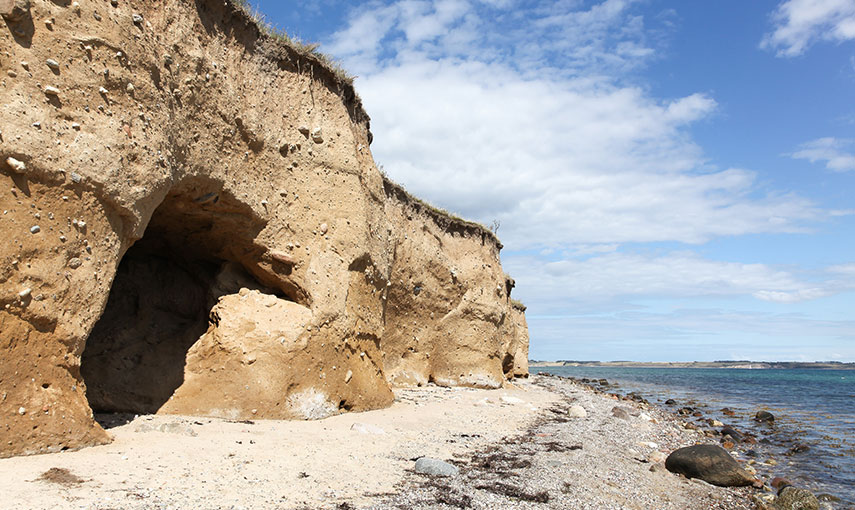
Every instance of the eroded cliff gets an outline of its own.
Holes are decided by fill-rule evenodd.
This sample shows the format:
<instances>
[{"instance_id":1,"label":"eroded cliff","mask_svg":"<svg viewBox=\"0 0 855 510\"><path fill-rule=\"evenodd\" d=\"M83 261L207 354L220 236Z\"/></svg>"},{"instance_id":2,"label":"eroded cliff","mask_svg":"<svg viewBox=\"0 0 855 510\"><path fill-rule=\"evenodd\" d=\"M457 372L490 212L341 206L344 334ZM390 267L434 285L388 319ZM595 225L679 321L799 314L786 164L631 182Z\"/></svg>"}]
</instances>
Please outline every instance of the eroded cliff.
<instances>
[{"instance_id":1,"label":"eroded cliff","mask_svg":"<svg viewBox=\"0 0 855 510\"><path fill-rule=\"evenodd\" d=\"M231 418L319 418L345 410L363 410L386 406L394 399L389 384L462 384L496 387L507 377L525 375L526 327L509 300L511 281L500 269L498 240L484 228L443 215L415 200L380 175L371 157L369 121L351 84L314 55L296 49L268 35L232 2L201 0L176 2L4 0L0 1L0 181L0 237L0 423L2 456L76 448L110 440L93 418L93 411L160 412Z\"/></svg>"}]
</instances>

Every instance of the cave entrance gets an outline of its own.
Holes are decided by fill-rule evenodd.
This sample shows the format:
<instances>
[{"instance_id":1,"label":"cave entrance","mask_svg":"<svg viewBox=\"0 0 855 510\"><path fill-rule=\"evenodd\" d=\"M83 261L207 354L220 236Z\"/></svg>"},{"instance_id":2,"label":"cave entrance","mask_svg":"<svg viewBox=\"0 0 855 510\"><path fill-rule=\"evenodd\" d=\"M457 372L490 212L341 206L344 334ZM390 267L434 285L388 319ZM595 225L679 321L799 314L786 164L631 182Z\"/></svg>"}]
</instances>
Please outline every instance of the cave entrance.
<instances>
[{"instance_id":1,"label":"cave entrance","mask_svg":"<svg viewBox=\"0 0 855 510\"><path fill-rule=\"evenodd\" d=\"M118 267L105 310L87 340L81 362L81 373L86 384L89 404L95 413L156 413L184 381L185 361L188 350L207 330L210 311L220 296L238 291L241 287L262 288L242 267L238 261L254 258L252 241L261 228L260 221L244 208L219 200L219 194L196 192L170 195L154 213L143 237L126 252Z\"/></svg>"}]
</instances>

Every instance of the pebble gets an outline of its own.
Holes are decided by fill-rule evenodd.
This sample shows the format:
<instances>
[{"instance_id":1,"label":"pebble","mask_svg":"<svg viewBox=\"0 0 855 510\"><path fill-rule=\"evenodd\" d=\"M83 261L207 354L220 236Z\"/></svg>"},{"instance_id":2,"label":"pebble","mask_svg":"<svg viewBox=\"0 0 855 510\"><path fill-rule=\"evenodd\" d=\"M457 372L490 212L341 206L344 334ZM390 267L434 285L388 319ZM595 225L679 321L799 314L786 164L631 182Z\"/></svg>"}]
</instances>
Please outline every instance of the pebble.
<instances>
[{"instance_id":1,"label":"pebble","mask_svg":"<svg viewBox=\"0 0 855 510\"><path fill-rule=\"evenodd\" d=\"M19 414L23 416L24 415L26 414L26 408L22 407L20 407L18 411Z\"/></svg>"},{"instance_id":2,"label":"pebble","mask_svg":"<svg viewBox=\"0 0 855 510\"><path fill-rule=\"evenodd\" d=\"M139 14L133 14L132 17L133 23L136 24L141 24L143 20L143 16Z\"/></svg>"},{"instance_id":3,"label":"pebble","mask_svg":"<svg viewBox=\"0 0 855 510\"><path fill-rule=\"evenodd\" d=\"M353 372L350 370L348 370L345 376L345 383L349 383L353 376Z\"/></svg>"},{"instance_id":4,"label":"pebble","mask_svg":"<svg viewBox=\"0 0 855 510\"><path fill-rule=\"evenodd\" d=\"M36 234L40 232L41 230L40 226L39 225L35 225L30 228L30 232L33 234Z\"/></svg>"},{"instance_id":5,"label":"pebble","mask_svg":"<svg viewBox=\"0 0 855 510\"><path fill-rule=\"evenodd\" d=\"M47 59L46 62L47 66L52 69L57 70L58 70L60 66L59 63L55 60L51 59Z\"/></svg>"},{"instance_id":6,"label":"pebble","mask_svg":"<svg viewBox=\"0 0 855 510\"><path fill-rule=\"evenodd\" d=\"M319 144L324 142L322 141L324 141L322 133L322 128L318 127L311 132L311 137L314 142Z\"/></svg>"},{"instance_id":7,"label":"pebble","mask_svg":"<svg viewBox=\"0 0 855 510\"><path fill-rule=\"evenodd\" d=\"M108 90L107 89L103 87L99 87L99 93L103 95L107 95L108 94Z\"/></svg>"},{"instance_id":8,"label":"pebble","mask_svg":"<svg viewBox=\"0 0 855 510\"><path fill-rule=\"evenodd\" d=\"M57 96L60 94L60 90L56 87L50 86L46 86L44 90L45 95Z\"/></svg>"},{"instance_id":9,"label":"pebble","mask_svg":"<svg viewBox=\"0 0 855 510\"><path fill-rule=\"evenodd\" d=\"M18 295L20 299L24 299L31 295L32 290L29 288L25 288L18 293Z\"/></svg>"},{"instance_id":10,"label":"pebble","mask_svg":"<svg viewBox=\"0 0 855 510\"><path fill-rule=\"evenodd\" d=\"M82 263L81 259L74 257L76 258L71 258L68 263L68 265L71 269L75 269L79 268L82 264Z\"/></svg>"}]
</instances>

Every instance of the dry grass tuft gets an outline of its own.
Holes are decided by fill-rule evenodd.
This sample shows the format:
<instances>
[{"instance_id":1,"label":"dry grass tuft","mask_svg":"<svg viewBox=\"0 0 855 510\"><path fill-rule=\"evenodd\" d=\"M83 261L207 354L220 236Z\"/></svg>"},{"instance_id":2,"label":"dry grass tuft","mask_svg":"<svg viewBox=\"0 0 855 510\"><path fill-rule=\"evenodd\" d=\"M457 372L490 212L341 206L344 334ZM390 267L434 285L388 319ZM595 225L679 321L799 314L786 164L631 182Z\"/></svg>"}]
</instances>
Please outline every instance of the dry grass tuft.
<instances>
[{"instance_id":1,"label":"dry grass tuft","mask_svg":"<svg viewBox=\"0 0 855 510\"><path fill-rule=\"evenodd\" d=\"M248 0L231 0L236 7L245 13L247 17L253 20L263 34L290 48L301 57L315 60L322 66L332 72L341 83L352 86L355 77L346 71L337 60L319 51L319 43L306 43L297 38L274 26L265 18L264 14L253 8Z\"/></svg>"},{"instance_id":2,"label":"dry grass tuft","mask_svg":"<svg viewBox=\"0 0 855 510\"><path fill-rule=\"evenodd\" d=\"M68 486L69 485L74 485L83 483L85 480L78 477L65 468L58 468L54 467L43 473L37 480L50 482Z\"/></svg>"}]
</instances>

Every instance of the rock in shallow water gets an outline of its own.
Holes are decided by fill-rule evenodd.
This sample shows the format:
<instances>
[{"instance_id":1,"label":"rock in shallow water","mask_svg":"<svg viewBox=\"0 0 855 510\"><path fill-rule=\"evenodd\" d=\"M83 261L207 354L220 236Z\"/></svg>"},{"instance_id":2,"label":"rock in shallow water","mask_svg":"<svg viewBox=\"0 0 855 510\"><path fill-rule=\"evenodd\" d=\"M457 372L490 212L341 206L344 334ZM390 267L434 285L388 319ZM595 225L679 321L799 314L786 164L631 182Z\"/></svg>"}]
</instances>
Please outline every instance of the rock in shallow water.
<instances>
[{"instance_id":1,"label":"rock in shallow water","mask_svg":"<svg viewBox=\"0 0 855 510\"><path fill-rule=\"evenodd\" d=\"M454 476L458 474L458 469L454 466L446 462L436 459L425 457L417 459L415 466L415 471L418 473L434 476Z\"/></svg>"},{"instance_id":2,"label":"rock in shallow water","mask_svg":"<svg viewBox=\"0 0 855 510\"><path fill-rule=\"evenodd\" d=\"M754 421L762 423L769 422L769 423L774 422L775 418L773 414L769 412L765 411L760 411L755 414Z\"/></svg>"},{"instance_id":3,"label":"rock in shallow water","mask_svg":"<svg viewBox=\"0 0 855 510\"><path fill-rule=\"evenodd\" d=\"M780 510L819 510L819 502L812 492L790 486L787 486L780 490L779 494L774 503L774 508Z\"/></svg>"},{"instance_id":4,"label":"rock in shallow water","mask_svg":"<svg viewBox=\"0 0 855 510\"><path fill-rule=\"evenodd\" d=\"M755 479L742 469L736 461L721 447L714 445L697 445L678 449L671 453L666 460L666 468L671 472L681 474L690 478L697 478L714 485L723 486L747 486L755 483Z\"/></svg>"}]
</instances>

